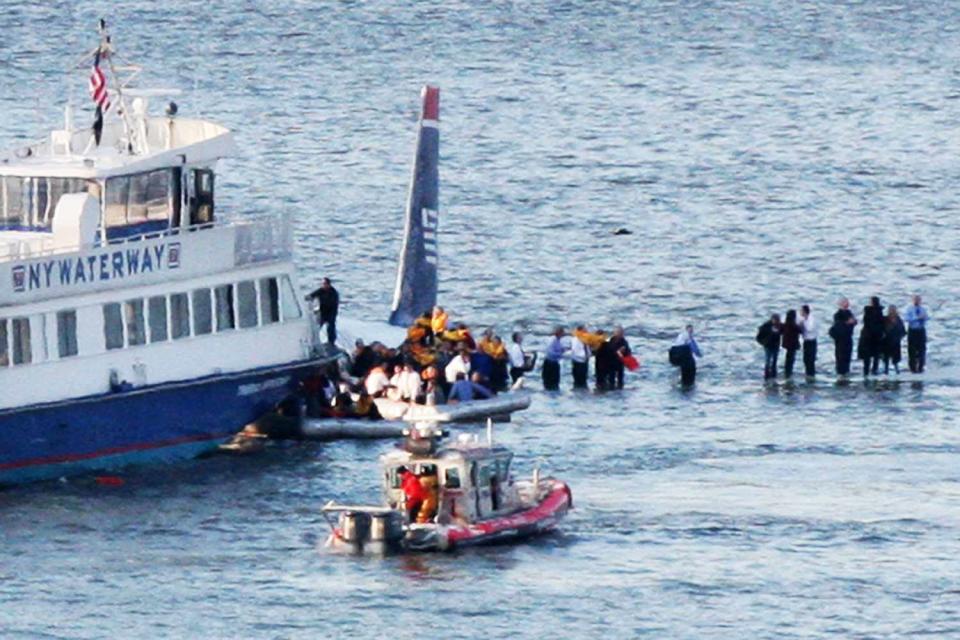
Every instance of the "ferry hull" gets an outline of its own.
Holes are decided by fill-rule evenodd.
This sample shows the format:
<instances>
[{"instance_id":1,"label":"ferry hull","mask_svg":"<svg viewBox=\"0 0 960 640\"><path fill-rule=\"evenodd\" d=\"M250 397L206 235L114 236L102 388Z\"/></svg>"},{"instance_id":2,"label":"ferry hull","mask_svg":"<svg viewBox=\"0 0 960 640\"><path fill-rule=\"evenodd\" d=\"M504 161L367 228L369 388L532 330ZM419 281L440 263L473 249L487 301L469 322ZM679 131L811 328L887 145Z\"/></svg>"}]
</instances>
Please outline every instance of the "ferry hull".
<instances>
[{"instance_id":1,"label":"ferry hull","mask_svg":"<svg viewBox=\"0 0 960 640\"><path fill-rule=\"evenodd\" d=\"M164 463L194 457L212 449L246 425L268 411L298 387L300 381L317 368L317 361L302 361L239 373L217 375L194 380L162 384L120 392L0 412L0 485L30 482L89 472L115 469L134 464Z\"/></svg>"}]
</instances>

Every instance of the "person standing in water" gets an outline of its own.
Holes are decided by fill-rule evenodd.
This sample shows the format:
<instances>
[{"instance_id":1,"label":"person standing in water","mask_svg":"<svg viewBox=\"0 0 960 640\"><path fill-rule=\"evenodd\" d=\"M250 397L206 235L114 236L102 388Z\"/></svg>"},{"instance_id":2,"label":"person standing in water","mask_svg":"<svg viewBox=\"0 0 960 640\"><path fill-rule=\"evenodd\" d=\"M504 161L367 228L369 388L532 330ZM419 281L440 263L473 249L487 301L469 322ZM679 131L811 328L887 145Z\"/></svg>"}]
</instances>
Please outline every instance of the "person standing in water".
<instances>
[{"instance_id":1,"label":"person standing in water","mask_svg":"<svg viewBox=\"0 0 960 640\"><path fill-rule=\"evenodd\" d=\"M694 386L696 375L696 362L695 358L702 357L702 353L695 339L693 325L688 325L678 335L669 351L670 363L680 368L681 374L681 387L688 388Z\"/></svg>"},{"instance_id":2,"label":"person standing in water","mask_svg":"<svg viewBox=\"0 0 960 640\"><path fill-rule=\"evenodd\" d=\"M622 326L618 325L613 329L613 334L609 341L611 348L617 355L617 359L614 365L613 375L611 377L616 389L623 389L624 385L625 367L623 359L632 355L630 346L624 335L624 330Z\"/></svg>"},{"instance_id":3,"label":"person standing in water","mask_svg":"<svg viewBox=\"0 0 960 640\"><path fill-rule=\"evenodd\" d=\"M570 354L572 366L573 389L584 389L588 387L587 378L588 380L589 364L592 353L590 347L578 337L578 333L587 331L584 325L579 325L571 338L570 345Z\"/></svg>"},{"instance_id":4,"label":"person standing in water","mask_svg":"<svg viewBox=\"0 0 960 640\"><path fill-rule=\"evenodd\" d=\"M903 322L899 316L897 308L894 304L888 306L887 314L884 318L884 345L883 349L884 371L885 375L889 373L889 366L892 361L896 373L899 374L899 363L901 359L901 344L906 332Z\"/></svg>"},{"instance_id":5,"label":"person standing in water","mask_svg":"<svg viewBox=\"0 0 960 640\"><path fill-rule=\"evenodd\" d=\"M913 295L913 304L908 307L905 313L905 318L908 329L907 333L908 345L908 362L911 373L922 373L925 367L926 345L927 341L926 326L929 316L927 309L922 306L922 300L920 295Z\"/></svg>"},{"instance_id":6,"label":"person standing in water","mask_svg":"<svg viewBox=\"0 0 960 640\"><path fill-rule=\"evenodd\" d=\"M563 327L557 327L548 345L544 354L544 361L542 367L542 377L543 385L545 390L558 390L560 381L560 362L570 347L564 342L565 330Z\"/></svg>"},{"instance_id":7,"label":"person standing in water","mask_svg":"<svg viewBox=\"0 0 960 640\"><path fill-rule=\"evenodd\" d=\"M803 360L805 369L805 373L808 378L813 378L816 373L816 367L818 328L817 322L813 316L809 305L805 304L801 307L801 318L799 323L801 334L803 341Z\"/></svg>"},{"instance_id":8,"label":"person standing in water","mask_svg":"<svg viewBox=\"0 0 960 640\"><path fill-rule=\"evenodd\" d=\"M861 332L858 344L858 358L863 361L863 376L867 376L871 373L876 376L879 372L879 362L884 348L884 321L883 310L878 297L874 296L871 300L870 304L864 307Z\"/></svg>"},{"instance_id":9,"label":"person standing in water","mask_svg":"<svg viewBox=\"0 0 960 640\"><path fill-rule=\"evenodd\" d=\"M764 348L765 355L764 374L764 379L772 379L776 377L777 373L777 359L781 345L782 325L779 314L773 314L770 319L759 327L756 337L757 342Z\"/></svg>"},{"instance_id":10,"label":"person standing in water","mask_svg":"<svg viewBox=\"0 0 960 640\"><path fill-rule=\"evenodd\" d=\"M800 349L800 330L795 309L791 309L786 312L782 328L782 346L786 353L784 364L784 377L791 379L797 351Z\"/></svg>"},{"instance_id":11,"label":"person standing in water","mask_svg":"<svg viewBox=\"0 0 960 640\"><path fill-rule=\"evenodd\" d=\"M853 331L857 321L850 309L848 299L844 297L838 301L838 309L833 318L833 323L830 329L830 337L835 341L835 351L836 373L844 376L849 374L853 345Z\"/></svg>"}]
</instances>

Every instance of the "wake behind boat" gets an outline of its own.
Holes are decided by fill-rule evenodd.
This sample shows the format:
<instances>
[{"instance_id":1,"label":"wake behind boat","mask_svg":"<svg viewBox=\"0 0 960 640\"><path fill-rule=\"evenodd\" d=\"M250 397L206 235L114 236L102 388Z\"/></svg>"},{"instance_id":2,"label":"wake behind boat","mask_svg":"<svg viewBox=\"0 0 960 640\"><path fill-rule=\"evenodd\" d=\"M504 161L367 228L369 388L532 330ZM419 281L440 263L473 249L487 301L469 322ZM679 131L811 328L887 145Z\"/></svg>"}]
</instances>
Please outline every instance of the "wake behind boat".
<instances>
[{"instance_id":1,"label":"wake behind boat","mask_svg":"<svg viewBox=\"0 0 960 640\"><path fill-rule=\"evenodd\" d=\"M316 368L311 314L303 312L292 255L292 220L281 211L232 218L221 214L215 198L215 163L237 150L231 132L214 122L181 117L172 101L163 115L151 115L148 99L164 92L131 90L113 71L115 50L101 23L101 43L91 55L90 87L96 111L93 128L77 127L68 106L63 129L52 131L46 139L0 156L0 387L0 483L35 480L134 463L171 460L201 454L272 408Z\"/></svg>"}]
</instances>

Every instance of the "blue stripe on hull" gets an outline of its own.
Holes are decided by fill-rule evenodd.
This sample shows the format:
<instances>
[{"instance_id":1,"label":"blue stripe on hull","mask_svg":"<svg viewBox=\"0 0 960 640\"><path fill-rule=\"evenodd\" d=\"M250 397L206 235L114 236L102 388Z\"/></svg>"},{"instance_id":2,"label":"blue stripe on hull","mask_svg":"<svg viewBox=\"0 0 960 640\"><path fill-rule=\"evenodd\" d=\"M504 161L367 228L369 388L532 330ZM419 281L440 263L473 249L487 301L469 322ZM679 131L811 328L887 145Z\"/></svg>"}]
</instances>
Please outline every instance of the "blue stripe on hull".
<instances>
[{"instance_id":1,"label":"blue stripe on hull","mask_svg":"<svg viewBox=\"0 0 960 640\"><path fill-rule=\"evenodd\" d=\"M100 396L0 412L0 485L47 479L95 470L108 470L131 464L165 462L192 457L214 448L222 441L271 409L296 388L301 380L316 368L318 362L300 362L284 366L159 385Z\"/></svg>"}]
</instances>

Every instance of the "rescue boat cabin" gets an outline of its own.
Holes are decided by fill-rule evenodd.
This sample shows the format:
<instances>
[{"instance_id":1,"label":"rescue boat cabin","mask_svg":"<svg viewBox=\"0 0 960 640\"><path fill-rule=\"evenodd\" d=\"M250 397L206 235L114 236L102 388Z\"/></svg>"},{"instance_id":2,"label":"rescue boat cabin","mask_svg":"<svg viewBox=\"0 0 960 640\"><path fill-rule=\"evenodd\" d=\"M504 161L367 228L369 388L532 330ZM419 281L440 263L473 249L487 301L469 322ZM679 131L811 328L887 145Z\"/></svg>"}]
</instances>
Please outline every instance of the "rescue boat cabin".
<instances>
[{"instance_id":1,"label":"rescue boat cabin","mask_svg":"<svg viewBox=\"0 0 960 640\"><path fill-rule=\"evenodd\" d=\"M503 446L480 442L474 434L463 434L457 441L425 455L407 449L392 451L381 458L386 503L395 508L401 508L406 500L401 485L401 473L405 469L419 476L436 476L439 494L436 522L444 524L457 520L473 522L510 514L523 507L511 471L513 453Z\"/></svg>"}]
</instances>

